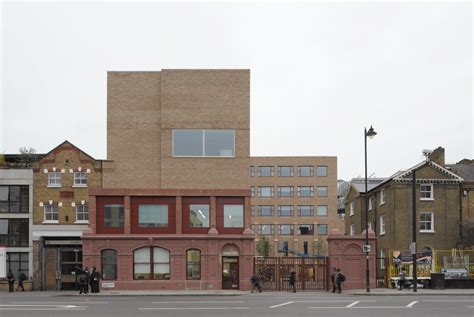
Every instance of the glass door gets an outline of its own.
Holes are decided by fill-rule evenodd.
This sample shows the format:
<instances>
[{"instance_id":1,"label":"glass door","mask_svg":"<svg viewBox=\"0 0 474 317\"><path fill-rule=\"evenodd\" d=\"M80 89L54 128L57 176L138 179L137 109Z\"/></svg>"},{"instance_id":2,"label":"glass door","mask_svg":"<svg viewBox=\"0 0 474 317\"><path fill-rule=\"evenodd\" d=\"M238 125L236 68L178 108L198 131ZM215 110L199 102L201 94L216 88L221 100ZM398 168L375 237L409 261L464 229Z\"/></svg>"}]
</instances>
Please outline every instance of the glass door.
<instances>
[{"instance_id":1,"label":"glass door","mask_svg":"<svg viewBox=\"0 0 474 317\"><path fill-rule=\"evenodd\" d=\"M61 290L77 290L77 283L78 275L77 277L78 269L76 268L82 268L82 250L79 248L61 248L61 268L60 272L61 282Z\"/></svg>"},{"instance_id":2,"label":"glass door","mask_svg":"<svg viewBox=\"0 0 474 317\"><path fill-rule=\"evenodd\" d=\"M222 289L239 289L239 257L222 257Z\"/></svg>"}]
</instances>

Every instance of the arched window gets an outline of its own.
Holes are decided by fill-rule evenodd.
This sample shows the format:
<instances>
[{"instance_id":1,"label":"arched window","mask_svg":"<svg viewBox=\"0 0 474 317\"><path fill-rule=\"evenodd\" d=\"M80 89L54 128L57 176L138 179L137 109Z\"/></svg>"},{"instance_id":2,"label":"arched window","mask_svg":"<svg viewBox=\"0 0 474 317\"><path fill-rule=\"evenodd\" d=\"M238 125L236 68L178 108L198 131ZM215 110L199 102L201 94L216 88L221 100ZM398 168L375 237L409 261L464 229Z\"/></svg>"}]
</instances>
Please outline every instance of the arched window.
<instances>
[{"instance_id":1,"label":"arched window","mask_svg":"<svg viewBox=\"0 0 474 317\"><path fill-rule=\"evenodd\" d=\"M156 247L144 247L134 251L134 279L143 280L153 279L158 280L166 280L170 279L170 255L168 250L162 248Z\"/></svg>"},{"instance_id":2,"label":"arched window","mask_svg":"<svg viewBox=\"0 0 474 317\"><path fill-rule=\"evenodd\" d=\"M101 252L102 264L102 275L104 280L116 280L117 278L117 251L109 249L110 250L104 250Z\"/></svg>"},{"instance_id":3,"label":"arched window","mask_svg":"<svg viewBox=\"0 0 474 317\"><path fill-rule=\"evenodd\" d=\"M192 250L187 250L187 256L186 254L187 262L187 279L190 280L200 280L201 278L201 253L199 250L191 249Z\"/></svg>"}]
</instances>

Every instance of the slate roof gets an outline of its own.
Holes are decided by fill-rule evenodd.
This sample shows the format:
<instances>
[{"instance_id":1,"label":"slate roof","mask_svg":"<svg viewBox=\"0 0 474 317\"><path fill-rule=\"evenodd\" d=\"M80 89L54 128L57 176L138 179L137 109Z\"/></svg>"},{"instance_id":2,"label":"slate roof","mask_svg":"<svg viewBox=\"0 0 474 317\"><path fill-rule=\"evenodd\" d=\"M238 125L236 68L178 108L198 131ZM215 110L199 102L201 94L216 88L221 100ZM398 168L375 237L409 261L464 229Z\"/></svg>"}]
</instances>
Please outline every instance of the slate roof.
<instances>
[{"instance_id":1,"label":"slate roof","mask_svg":"<svg viewBox=\"0 0 474 317\"><path fill-rule=\"evenodd\" d=\"M449 168L449 170L463 178L465 181L470 182L474 182L474 164L449 164L445 166Z\"/></svg>"}]
</instances>

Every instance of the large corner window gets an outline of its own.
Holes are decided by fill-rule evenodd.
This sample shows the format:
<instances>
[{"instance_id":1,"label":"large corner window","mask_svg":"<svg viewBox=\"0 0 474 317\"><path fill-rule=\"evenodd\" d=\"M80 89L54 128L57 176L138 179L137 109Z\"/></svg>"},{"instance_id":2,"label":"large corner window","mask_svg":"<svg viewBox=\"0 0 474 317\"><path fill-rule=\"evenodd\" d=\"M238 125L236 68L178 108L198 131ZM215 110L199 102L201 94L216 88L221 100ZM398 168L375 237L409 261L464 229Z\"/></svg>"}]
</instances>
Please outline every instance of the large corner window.
<instances>
[{"instance_id":1,"label":"large corner window","mask_svg":"<svg viewBox=\"0 0 474 317\"><path fill-rule=\"evenodd\" d=\"M214 129L210 130L196 129L173 129L173 157L235 157L235 130L226 130Z\"/></svg>"},{"instance_id":2,"label":"large corner window","mask_svg":"<svg viewBox=\"0 0 474 317\"><path fill-rule=\"evenodd\" d=\"M29 186L0 186L0 213L29 213Z\"/></svg>"},{"instance_id":3,"label":"large corner window","mask_svg":"<svg viewBox=\"0 0 474 317\"><path fill-rule=\"evenodd\" d=\"M0 219L0 245L8 247L28 247L29 241L29 219Z\"/></svg>"}]
</instances>

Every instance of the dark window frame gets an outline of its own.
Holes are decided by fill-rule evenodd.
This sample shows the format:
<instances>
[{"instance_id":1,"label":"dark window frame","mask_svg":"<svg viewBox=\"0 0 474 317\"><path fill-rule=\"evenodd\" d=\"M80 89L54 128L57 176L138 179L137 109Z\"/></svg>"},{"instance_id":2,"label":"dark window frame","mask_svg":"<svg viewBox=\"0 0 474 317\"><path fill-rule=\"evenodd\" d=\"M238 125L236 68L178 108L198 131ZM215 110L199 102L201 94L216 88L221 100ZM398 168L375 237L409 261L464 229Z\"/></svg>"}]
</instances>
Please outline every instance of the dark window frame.
<instances>
[{"instance_id":1,"label":"dark window frame","mask_svg":"<svg viewBox=\"0 0 474 317\"><path fill-rule=\"evenodd\" d=\"M105 249L101 250L101 265L102 279L105 280L117 280L118 273L117 256L117 250L113 249ZM113 267L114 276L113 277L115 278L110 278L104 273L106 272L105 267L107 267L108 266ZM112 263L106 263L105 258L105 256L104 258L106 252L113 252L113 258L115 260L110 262ZM111 258L107 259L108 260Z\"/></svg>"},{"instance_id":2,"label":"dark window frame","mask_svg":"<svg viewBox=\"0 0 474 317\"><path fill-rule=\"evenodd\" d=\"M201 268L202 268L201 263L202 260L201 255L201 251L198 249L192 248L186 250L186 279L189 280L201 280L202 275ZM199 262L190 262L188 258L188 252L190 252L191 251L195 251L199 253ZM199 277L195 277L189 276L189 270L190 266L194 268L194 266L198 266L199 268ZM191 271L194 272L194 270Z\"/></svg>"},{"instance_id":3,"label":"dark window frame","mask_svg":"<svg viewBox=\"0 0 474 317\"><path fill-rule=\"evenodd\" d=\"M8 188L8 195L7 200L1 200L0 205L4 205L7 207L5 212L2 212L0 208L0 214L25 214L29 213L29 185L1 185L0 188ZM14 200L12 196L12 188L18 188L18 200ZM14 204L18 204L18 212L12 211ZM23 196L26 195L26 197Z\"/></svg>"}]
</instances>

